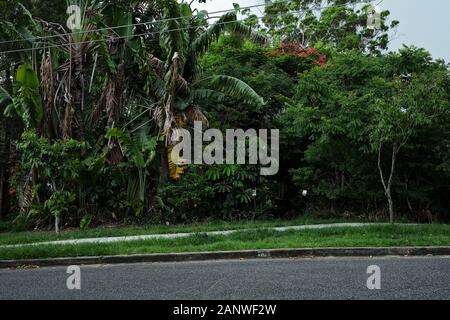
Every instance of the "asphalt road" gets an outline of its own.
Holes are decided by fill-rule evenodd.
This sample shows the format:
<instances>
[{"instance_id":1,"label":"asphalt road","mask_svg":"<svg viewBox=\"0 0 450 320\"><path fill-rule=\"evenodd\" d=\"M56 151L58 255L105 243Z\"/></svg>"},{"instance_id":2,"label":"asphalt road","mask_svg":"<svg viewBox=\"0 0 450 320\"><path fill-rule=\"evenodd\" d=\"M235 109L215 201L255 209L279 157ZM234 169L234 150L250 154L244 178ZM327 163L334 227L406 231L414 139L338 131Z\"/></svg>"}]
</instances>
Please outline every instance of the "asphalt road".
<instances>
[{"instance_id":1,"label":"asphalt road","mask_svg":"<svg viewBox=\"0 0 450 320\"><path fill-rule=\"evenodd\" d=\"M0 270L0 299L174 299L203 300L208 299L219 300L312 299L441 299L450 300L450 257L387 257L383 258L341 258L258 260L220 261L114 265L88 266L81 266L81 290L67 290L66 281L70 275L66 273L67 267L44 268L27 270ZM381 270L381 290L371 290L367 289L367 268L372 265L378 265Z\"/></svg>"}]
</instances>

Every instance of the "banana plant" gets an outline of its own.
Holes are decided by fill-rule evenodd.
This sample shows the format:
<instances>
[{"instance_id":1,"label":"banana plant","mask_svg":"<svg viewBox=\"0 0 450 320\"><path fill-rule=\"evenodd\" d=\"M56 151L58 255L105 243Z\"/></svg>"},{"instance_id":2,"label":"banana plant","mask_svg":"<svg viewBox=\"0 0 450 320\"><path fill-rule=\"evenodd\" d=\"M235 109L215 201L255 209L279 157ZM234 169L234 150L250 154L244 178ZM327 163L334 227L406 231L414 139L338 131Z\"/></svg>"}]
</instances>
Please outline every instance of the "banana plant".
<instances>
[{"instance_id":1,"label":"banana plant","mask_svg":"<svg viewBox=\"0 0 450 320\"><path fill-rule=\"evenodd\" d=\"M40 86L39 80L37 75L30 64L24 64L18 68L15 80L14 91L13 96L9 95L6 89L0 87L0 105L5 105L4 114L5 116L10 117L18 116L22 119L24 124L27 129L33 128L38 129L41 125L43 117L43 108L42 101L39 90Z\"/></svg>"},{"instance_id":2,"label":"banana plant","mask_svg":"<svg viewBox=\"0 0 450 320\"><path fill-rule=\"evenodd\" d=\"M106 138L111 139L115 138L119 141L121 148L127 158L127 162L130 167L130 173L128 181L127 194L128 201L137 206L136 211L136 216L141 213L145 200L146 182L149 170L147 169L156 157L157 138L147 134L148 128L143 127L135 132L133 135L127 134L117 128L113 128L109 129L106 135Z\"/></svg>"},{"instance_id":3,"label":"banana plant","mask_svg":"<svg viewBox=\"0 0 450 320\"><path fill-rule=\"evenodd\" d=\"M160 38L160 45L163 50L163 56L159 58L154 56L151 58L155 78L153 90L159 105L153 112L153 116L166 139L166 145L168 152L172 143L171 138L174 130L194 121L201 121L208 127L208 121L200 106L205 100L210 99L222 100L226 96L230 96L259 107L265 104L263 98L254 91L251 87L241 80L225 75L218 75L208 78L202 78L200 70L200 59L209 49L211 45L227 32L239 35L261 43L265 42L264 38L253 33L251 28L237 21L237 12L231 12L222 16L213 25L208 25L208 16L206 12L194 12L186 2L179 3L175 0L164 0L165 13ZM172 166L169 160L169 167L174 169L169 172L170 178L177 179L180 175L179 168Z\"/></svg>"}]
</instances>

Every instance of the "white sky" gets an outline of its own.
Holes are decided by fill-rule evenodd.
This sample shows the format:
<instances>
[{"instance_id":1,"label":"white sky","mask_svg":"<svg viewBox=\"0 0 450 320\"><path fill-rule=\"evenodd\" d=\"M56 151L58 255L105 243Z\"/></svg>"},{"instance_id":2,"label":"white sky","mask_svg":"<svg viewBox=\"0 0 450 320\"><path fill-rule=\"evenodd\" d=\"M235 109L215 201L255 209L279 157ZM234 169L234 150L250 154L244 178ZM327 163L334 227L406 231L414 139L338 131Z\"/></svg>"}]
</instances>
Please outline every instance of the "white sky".
<instances>
[{"instance_id":1,"label":"white sky","mask_svg":"<svg viewBox=\"0 0 450 320\"><path fill-rule=\"evenodd\" d=\"M391 19L399 20L400 24L397 33L391 43L390 50L396 50L404 44L413 45L424 48L431 52L434 58L443 58L450 63L450 0L385 0L378 6L384 10L389 10L391 13ZM210 12L225 10L233 8L233 3L239 3L241 7L249 6L259 4L264 4L264 0L236 0L232 1L224 0L207 0L207 4L201 4L195 3L195 7L206 10ZM254 9L255 14L259 16L265 11L260 7L261 13L258 9ZM378 4L380 0L373 2Z\"/></svg>"}]
</instances>

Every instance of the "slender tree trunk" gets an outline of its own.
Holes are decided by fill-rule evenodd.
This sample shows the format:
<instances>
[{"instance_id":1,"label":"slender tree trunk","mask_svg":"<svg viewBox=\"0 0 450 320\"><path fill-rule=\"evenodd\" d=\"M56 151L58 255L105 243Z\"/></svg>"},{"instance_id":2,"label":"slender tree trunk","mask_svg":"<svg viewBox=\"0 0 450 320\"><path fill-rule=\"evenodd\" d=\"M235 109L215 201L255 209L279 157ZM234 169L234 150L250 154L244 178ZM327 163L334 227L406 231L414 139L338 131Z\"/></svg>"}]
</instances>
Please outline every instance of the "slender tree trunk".
<instances>
[{"instance_id":1,"label":"slender tree trunk","mask_svg":"<svg viewBox=\"0 0 450 320\"><path fill-rule=\"evenodd\" d=\"M389 211L389 215L390 223L393 224L394 222L394 207L392 197L391 191L390 188L387 192L386 190L386 196L388 200Z\"/></svg>"},{"instance_id":2,"label":"slender tree trunk","mask_svg":"<svg viewBox=\"0 0 450 320\"><path fill-rule=\"evenodd\" d=\"M55 231L58 235L60 231L60 217L57 215L55 215ZM56 189L56 184L53 180L51 184L52 188L51 188L52 193L56 192L57 188Z\"/></svg>"},{"instance_id":3,"label":"slender tree trunk","mask_svg":"<svg viewBox=\"0 0 450 320\"><path fill-rule=\"evenodd\" d=\"M378 167L380 174L381 181L383 186L386 197L388 201L389 214L390 224L394 223L394 206L391 189L394 175L395 171L397 156L399 152L400 148L399 148L397 143L393 143L392 150L391 165L391 169L389 175L388 181L386 181L382 166L381 160L382 156L382 142L380 141L378 153Z\"/></svg>"},{"instance_id":4,"label":"slender tree trunk","mask_svg":"<svg viewBox=\"0 0 450 320\"><path fill-rule=\"evenodd\" d=\"M55 216L55 231L58 235L60 231L59 229L60 219L58 216Z\"/></svg>"},{"instance_id":5,"label":"slender tree trunk","mask_svg":"<svg viewBox=\"0 0 450 320\"><path fill-rule=\"evenodd\" d=\"M83 64L83 56L82 58L81 53L78 49L74 57L75 73L74 86L75 86L74 91L74 103L75 115L77 123L77 131L78 135L77 138L81 141L85 141L85 130L83 114L84 108L83 103L84 105L84 87Z\"/></svg>"}]
</instances>

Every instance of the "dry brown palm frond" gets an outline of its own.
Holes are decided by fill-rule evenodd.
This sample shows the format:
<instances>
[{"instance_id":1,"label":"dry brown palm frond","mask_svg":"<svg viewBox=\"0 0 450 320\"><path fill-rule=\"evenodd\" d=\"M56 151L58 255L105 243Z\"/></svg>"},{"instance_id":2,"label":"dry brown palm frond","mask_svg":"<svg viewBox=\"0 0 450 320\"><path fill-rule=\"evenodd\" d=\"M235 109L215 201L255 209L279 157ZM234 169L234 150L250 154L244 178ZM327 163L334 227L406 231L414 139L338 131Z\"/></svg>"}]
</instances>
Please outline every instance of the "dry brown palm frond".
<instances>
[{"instance_id":1,"label":"dry brown palm frond","mask_svg":"<svg viewBox=\"0 0 450 320\"><path fill-rule=\"evenodd\" d=\"M176 129L176 121L174 113L174 106L175 98L177 95L178 88L179 72L181 64L181 61L178 53L176 51L172 59L172 64L171 69L168 73L170 76L169 86L166 90L165 96L164 111L164 124L162 129L166 139L166 146L170 144L171 139L174 127Z\"/></svg>"},{"instance_id":2,"label":"dry brown palm frond","mask_svg":"<svg viewBox=\"0 0 450 320\"><path fill-rule=\"evenodd\" d=\"M94 58L97 46L93 40L93 30L97 27L93 24L86 23L87 19L83 22L82 33L69 33L64 27L59 24L47 22L39 19L43 29L53 34L55 44L59 46L60 50L67 53L70 58L58 68L57 73L62 76L60 81L66 80L63 87L58 86L57 94L60 90L66 102L66 109L62 112L64 115L61 130L65 139L72 137L73 132L79 139L83 140L85 135L84 130L85 125L83 116L85 79L84 73L87 72L90 64L94 63ZM91 8L86 8L85 15L90 17L96 13ZM55 96L54 103L59 99Z\"/></svg>"},{"instance_id":3,"label":"dry brown palm frond","mask_svg":"<svg viewBox=\"0 0 450 320\"><path fill-rule=\"evenodd\" d=\"M64 118L66 113L66 107L71 101L71 96L69 88L69 72L68 70L64 72L55 72L56 83L58 83L54 96L53 103L53 109L57 117L57 121L55 125L59 124L59 127L56 127L55 130L61 137L62 135L64 122Z\"/></svg>"},{"instance_id":4,"label":"dry brown palm frond","mask_svg":"<svg viewBox=\"0 0 450 320\"><path fill-rule=\"evenodd\" d=\"M188 89L189 88L189 84L180 74L177 79L177 91L181 93L185 93Z\"/></svg>"},{"instance_id":5,"label":"dry brown palm frond","mask_svg":"<svg viewBox=\"0 0 450 320\"><path fill-rule=\"evenodd\" d=\"M187 119L186 115L183 113L178 113L177 115L176 113L175 119L177 128L185 128L187 120Z\"/></svg>"},{"instance_id":6,"label":"dry brown palm frond","mask_svg":"<svg viewBox=\"0 0 450 320\"><path fill-rule=\"evenodd\" d=\"M35 174L32 169L26 176L24 176L21 182L18 187L18 195L19 205L21 212L29 212L27 211L31 208L33 201L33 189Z\"/></svg>"},{"instance_id":7,"label":"dry brown palm frond","mask_svg":"<svg viewBox=\"0 0 450 320\"><path fill-rule=\"evenodd\" d=\"M120 147L119 142L117 138L112 138L110 142L109 143L109 152L107 158L107 162L112 165L118 164L122 162L124 158L124 156L121 148Z\"/></svg>"},{"instance_id":8,"label":"dry brown palm frond","mask_svg":"<svg viewBox=\"0 0 450 320\"><path fill-rule=\"evenodd\" d=\"M164 62L161 60L152 55L151 55L150 59L150 63L153 68L155 72L158 77L163 78L164 76L164 71L165 67L164 66Z\"/></svg>"},{"instance_id":9,"label":"dry brown palm frond","mask_svg":"<svg viewBox=\"0 0 450 320\"><path fill-rule=\"evenodd\" d=\"M101 97L99 105L103 105L102 110L105 110L108 118L107 121L107 126L110 128L114 128L119 121L123 97L125 90L125 67L122 63L118 68L116 75L108 83ZM108 162L112 164L117 164L123 161L124 156L118 139L116 138L111 138L108 144L109 149ZM98 106L96 111L100 110ZM98 118L98 114L94 116Z\"/></svg>"},{"instance_id":10,"label":"dry brown palm frond","mask_svg":"<svg viewBox=\"0 0 450 320\"><path fill-rule=\"evenodd\" d=\"M209 128L209 121L207 118L199 108L195 106L193 106L188 108L185 112L187 123L191 126L197 121L202 122L204 128Z\"/></svg>"},{"instance_id":11,"label":"dry brown palm frond","mask_svg":"<svg viewBox=\"0 0 450 320\"><path fill-rule=\"evenodd\" d=\"M173 131L176 126L176 120L173 114L174 113L170 113L166 112L165 116L165 120L163 128L163 132L166 138L166 146L169 145L172 139L172 137Z\"/></svg>"},{"instance_id":12,"label":"dry brown palm frond","mask_svg":"<svg viewBox=\"0 0 450 320\"><path fill-rule=\"evenodd\" d=\"M108 119L107 123L108 127L112 127L118 117L117 110L117 106L118 104L116 99L115 88L115 82L114 80L110 80L106 88L105 89L105 108Z\"/></svg>"},{"instance_id":13,"label":"dry brown palm frond","mask_svg":"<svg viewBox=\"0 0 450 320\"><path fill-rule=\"evenodd\" d=\"M118 66L118 70L115 76L109 80L98 101L96 107L90 116L90 121L91 125L97 124L101 117L105 110L108 118L107 123L108 127L112 128L114 124L119 122L120 112L121 112L122 102L125 91L125 72L124 63Z\"/></svg>"},{"instance_id":14,"label":"dry brown palm frond","mask_svg":"<svg viewBox=\"0 0 450 320\"><path fill-rule=\"evenodd\" d=\"M113 137L109 139L108 143L108 147L109 151L107 157L107 161L108 163L113 165L118 164L122 162L124 158L124 154L120 145L120 141L115 137ZM115 126L115 122L114 124L113 122L111 128Z\"/></svg>"},{"instance_id":15,"label":"dry brown palm frond","mask_svg":"<svg viewBox=\"0 0 450 320\"><path fill-rule=\"evenodd\" d=\"M66 103L66 104L62 126L61 130L63 139L66 140L70 139L72 136L72 126L75 110L72 99L70 99L70 101Z\"/></svg>"},{"instance_id":16,"label":"dry brown palm frond","mask_svg":"<svg viewBox=\"0 0 450 320\"><path fill-rule=\"evenodd\" d=\"M173 144L169 144L166 149L167 156L168 162L168 170L169 176L172 180L177 181L181 179L185 172L185 165L182 165L174 163L172 157L172 153L174 146ZM177 163L184 163L182 162L186 160L180 159L176 159Z\"/></svg>"},{"instance_id":17,"label":"dry brown palm frond","mask_svg":"<svg viewBox=\"0 0 450 320\"><path fill-rule=\"evenodd\" d=\"M126 86L125 85L125 66L122 62L118 67L116 75L114 80L115 84L115 92L114 92L116 104L116 110L117 118L120 114L120 110L122 106L123 97L124 95ZM114 120L118 121L119 120L115 118Z\"/></svg>"},{"instance_id":18,"label":"dry brown palm frond","mask_svg":"<svg viewBox=\"0 0 450 320\"><path fill-rule=\"evenodd\" d=\"M44 114L43 133L45 137L51 139L53 130L52 119L53 102L54 94L54 86L52 65L50 51L43 54L40 71L41 81L41 89L44 105Z\"/></svg>"},{"instance_id":19,"label":"dry brown palm frond","mask_svg":"<svg viewBox=\"0 0 450 320\"><path fill-rule=\"evenodd\" d=\"M151 111L151 119L155 121L158 127L162 129L164 125L164 108L160 107L162 106L157 106L156 108Z\"/></svg>"},{"instance_id":20,"label":"dry brown palm frond","mask_svg":"<svg viewBox=\"0 0 450 320\"><path fill-rule=\"evenodd\" d=\"M105 105L107 90L105 89L102 93L102 94L93 111L91 112L89 120L91 127L94 127L99 122L101 117L103 114L105 109Z\"/></svg>"}]
</instances>

